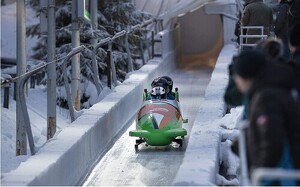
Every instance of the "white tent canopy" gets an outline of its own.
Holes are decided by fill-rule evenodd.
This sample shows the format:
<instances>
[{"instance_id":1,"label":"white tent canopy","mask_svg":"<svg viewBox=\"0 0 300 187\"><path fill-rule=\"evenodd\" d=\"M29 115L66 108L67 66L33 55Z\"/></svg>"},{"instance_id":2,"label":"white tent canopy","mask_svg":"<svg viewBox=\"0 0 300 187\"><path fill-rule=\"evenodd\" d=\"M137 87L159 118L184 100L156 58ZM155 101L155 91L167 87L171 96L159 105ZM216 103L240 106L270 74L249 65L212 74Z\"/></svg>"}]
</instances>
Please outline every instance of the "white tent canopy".
<instances>
[{"instance_id":1,"label":"white tent canopy","mask_svg":"<svg viewBox=\"0 0 300 187\"><path fill-rule=\"evenodd\" d=\"M161 19L169 19L174 17L181 16L188 12L192 11L201 7L206 3L208 3L212 1L204 0L183 0L176 4L168 10L160 15L159 16L158 18Z\"/></svg>"},{"instance_id":2,"label":"white tent canopy","mask_svg":"<svg viewBox=\"0 0 300 187\"><path fill-rule=\"evenodd\" d=\"M242 4L243 0L135 0L135 4L137 9L143 12L149 13L158 19L163 20L163 29L168 29L173 28L177 21L177 18L186 14L196 12L199 8L203 8L204 12L208 15L221 15L222 17L223 28L224 36L224 43L230 43L235 40L234 30L236 22L238 21L238 13L243 10ZM196 19L191 21L197 21Z\"/></svg>"},{"instance_id":3,"label":"white tent canopy","mask_svg":"<svg viewBox=\"0 0 300 187\"><path fill-rule=\"evenodd\" d=\"M189 12L191 12L206 5L211 4L217 5L236 4L241 12L242 8L241 0L135 0L136 8L142 11L147 12L155 16L159 19L163 19L165 20L177 17L177 16L181 16Z\"/></svg>"}]
</instances>

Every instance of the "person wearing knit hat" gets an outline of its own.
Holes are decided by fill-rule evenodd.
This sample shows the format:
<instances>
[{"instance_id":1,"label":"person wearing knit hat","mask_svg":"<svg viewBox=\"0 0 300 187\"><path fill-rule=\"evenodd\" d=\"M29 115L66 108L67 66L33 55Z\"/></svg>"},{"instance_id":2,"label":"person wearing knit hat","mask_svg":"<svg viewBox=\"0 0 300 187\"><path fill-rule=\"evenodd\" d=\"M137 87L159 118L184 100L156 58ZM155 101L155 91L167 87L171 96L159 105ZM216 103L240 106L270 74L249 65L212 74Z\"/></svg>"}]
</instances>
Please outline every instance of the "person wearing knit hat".
<instances>
[{"instance_id":1,"label":"person wearing knit hat","mask_svg":"<svg viewBox=\"0 0 300 187\"><path fill-rule=\"evenodd\" d=\"M268 61L262 51L255 49L250 50L241 51L236 58L233 59L232 66L233 79L238 89L243 95L242 103L244 106L243 119L248 119L249 115L249 106L254 95L264 89L268 87L274 87L283 89L289 91L294 87L296 83L295 73L292 68L284 64L280 63L275 63Z\"/></svg>"},{"instance_id":2,"label":"person wearing knit hat","mask_svg":"<svg viewBox=\"0 0 300 187\"><path fill-rule=\"evenodd\" d=\"M268 63L264 55L261 51L257 50L245 50L247 51L242 51L237 57L233 63L232 66L233 73L234 75L234 79L236 83L238 88L242 93L246 94L249 90L251 87L256 76L259 75L264 66Z\"/></svg>"},{"instance_id":3,"label":"person wearing knit hat","mask_svg":"<svg viewBox=\"0 0 300 187\"><path fill-rule=\"evenodd\" d=\"M293 26L290 31L290 46L291 50L293 53L293 59L295 63L296 63L299 68L300 66L300 22L299 22Z\"/></svg>"},{"instance_id":4,"label":"person wearing knit hat","mask_svg":"<svg viewBox=\"0 0 300 187\"><path fill-rule=\"evenodd\" d=\"M291 54L289 46L289 42L288 31L289 30L288 23L288 13L290 8L288 0L278 0L279 4L278 3L276 14L276 18L274 22L274 31L276 35L276 37L282 41L283 49L284 49L283 53L283 57L285 60L289 60L291 58Z\"/></svg>"},{"instance_id":5,"label":"person wearing knit hat","mask_svg":"<svg viewBox=\"0 0 300 187\"><path fill-rule=\"evenodd\" d=\"M285 61L283 58L284 51L284 47L281 39L269 38L266 40L259 42L255 48L262 51L265 55L268 60L272 61L285 62Z\"/></svg>"},{"instance_id":6,"label":"person wearing knit hat","mask_svg":"<svg viewBox=\"0 0 300 187\"><path fill-rule=\"evenodd\" d=\"M290 33L290 46L293 56L293 63L295 64L297 76L297 87L296 85L299 95L300 93L300 22L298 22L291 28ZM299 108L300 106L300 99L299 101Z\"/></svg>"},{"instance_id":7,"label":"person wearing knit hat","mask_svg":"<svg viewBox=\"0 0 300 187\"><path fill-rule=\"evenodd\" d=\"M299 22L296 24L291 28L289 36L290 36L290 47L293 54L293 60L298 68L300 69L300 22Z\"/></svg>"},{"instance_id":8,"label":"person wearing knit hat","mask_svg":"<svg viewBox=\"0 0 300 187\"><path fill-rule=\"evenodd\" d=\"M293 26L290 31L290 45L294 48L300 47L300 22L299 22Z\"/></svg>"}]
</instances>

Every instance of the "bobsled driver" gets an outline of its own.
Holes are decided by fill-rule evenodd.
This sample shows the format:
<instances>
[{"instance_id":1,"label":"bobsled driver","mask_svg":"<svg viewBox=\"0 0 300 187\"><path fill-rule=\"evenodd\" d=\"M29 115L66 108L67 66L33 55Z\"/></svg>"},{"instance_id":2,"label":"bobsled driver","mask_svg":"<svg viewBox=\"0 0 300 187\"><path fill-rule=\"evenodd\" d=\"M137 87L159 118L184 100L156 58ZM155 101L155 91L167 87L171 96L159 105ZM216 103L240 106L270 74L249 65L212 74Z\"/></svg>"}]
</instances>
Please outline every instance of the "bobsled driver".
<instances>
[{"instance_id":1,"label":"bobsled driver","mask_svg":"<svg viewBox=\"0 0 300 187\"><path fill-rule=\"evenodd\" d=\"M151 84L152 89L150 94L147 98L147 100L156 99L164 99L175 100L175 98L173 94L172 95L173 82L171 78L167 76L162 76L164 77L159 77L154 79Z\"/></svg>"}]
</instances>

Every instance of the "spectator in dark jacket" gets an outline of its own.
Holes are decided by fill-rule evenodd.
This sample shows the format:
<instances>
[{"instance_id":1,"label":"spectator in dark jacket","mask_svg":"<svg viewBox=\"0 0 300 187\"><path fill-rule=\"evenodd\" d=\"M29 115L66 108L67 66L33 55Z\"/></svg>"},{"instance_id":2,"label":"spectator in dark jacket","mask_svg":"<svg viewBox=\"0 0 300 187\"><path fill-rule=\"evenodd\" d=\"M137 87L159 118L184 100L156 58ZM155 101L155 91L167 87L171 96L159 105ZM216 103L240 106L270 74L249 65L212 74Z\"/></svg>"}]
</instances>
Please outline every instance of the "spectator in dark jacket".
<instances>
[{"instance_id":1,"label":"spectator in dark jacket","mask_svg":"<svg viewBox=\"0 0 300 187\"><path fill-rule=\"evenodd\" d=\"M290 45L293 56L293 62L295 65L296 66L297 82L298 98L299 106L300 108L300 22L299 22L292 27L290 31Z\"/></svg>"},{"instance_id":2,"label":"spectator in dark jacket","mask_svg":"<svg viewBox=\"0 0 300 187\"><path fill-rule=\"evenodd\" d=\"M274 22L274 31L277 37L282 40L282 41L284 48L284 52L283 57L287 60L289 60L291 55L290 55L288 31L288 17L289 5L287 1L288 0L279 0L280 2L277 9L276 18Z\"/></svg>"},{"instance_id":3,"label":"spectator in dark jacket","mask_svg":"<svg viewBox=\"0 0 300 187\"><path fill-rule=\"evenodd\" d=\"M269 36L270 34L270 28L273 23L273 16L272 9L263 3L263 0L246 0L246 4L241 21L241 25L244 26L263 26L264 28L264 34ZM247 35L259 35L261 34L261 30L255 29L256 30L250 29L252 30L247 30ZM251 39L247 39L247 43L250 44L255 44L260 39L253 38Z\"/></svg>"},{"instance_id":4,"label":"spectator in dark jacket","mask_svg":"<svg viewBox=\"0 0 300 187\"><path fill-rule=\"evenodd\" d=\"M289 15L289 26L290 28L296 24L298 22L300 22L300 1L298 0L292 0L291 6L289 12L288 17Z\"/></svg>"},{"instance_id":5,"label":"spectator in dark jacket","mask_svg":"<svg viewBox=\"0 0 300 187\"><path fill-rule=\"evenodd\" d=\"M250 114L250 125L247 131L247 147L249 155L250 171L259 167L272 167L288 169L300 169L300 124L300 114L295 101L289 92L283 89L275 87L270 87L262 90L255 94L251 103ZM295 181L279 180L281 181L264 181L263 185L296 185Z\"/></svg>"},{"instance_id":6,"label":"spectator in dark jacket","mask_svg":"<svg viewBox=\"0 0 300 187\"><path fill-rule=\"evenodd\" d=\"M291 50L293 54L293 60L295 61L296 65L298 65L300 68L300 22L296 24L291 28L290 33L290 44Z\"/></svg>"},{"instance_id":7,"label":"spectator in dark jacket","mask_svg":"<svg viewBox=\"0 0 300 187\"><path fill-rule=\"evenodd\" d=\"M294 71L288 66L284 64L270 62L266 60L260 51L242 51L233 65L234 77L239 89L247 96L248 102L248 110L250 125L246 132L246 136L248 160L250 170L260 167L279 167L286 168L290 167L299 168L300 150L300 135L300 114L296 107L296 103L290 93L295 86L295 78ZM284 165L282 161L288 162L288 166Z\"/></svg>"}]
</instances>

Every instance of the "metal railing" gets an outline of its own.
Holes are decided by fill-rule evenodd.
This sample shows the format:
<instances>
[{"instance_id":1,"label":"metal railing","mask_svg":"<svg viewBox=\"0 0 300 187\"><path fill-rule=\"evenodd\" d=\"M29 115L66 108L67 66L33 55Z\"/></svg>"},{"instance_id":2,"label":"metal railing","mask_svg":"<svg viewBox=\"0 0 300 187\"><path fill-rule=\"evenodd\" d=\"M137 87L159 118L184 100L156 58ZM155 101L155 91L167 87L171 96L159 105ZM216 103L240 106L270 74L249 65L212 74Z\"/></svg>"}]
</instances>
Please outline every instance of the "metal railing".
<instances>
[{"instance_id":1,"label":"metal railing","mask_svg":"<svg viewBox=\"0 0 300 187\"><path fill-rule=\"evenodd\" d=\"M238 129L240 130L240 134L238 138L239 142L238 147L239 149L240 165L241 170L240 179L239 179L241 184L246 186L250 185L250 181L248 171L248 167L246 145L246 129L249 125L249 121L245 120L241 121L239 123Z\"/></svg>"},{"instance_id":2,"label":"metal railing","mask_svg":"<svg viewBox=\"0 0 300 187\"><path fill-rule=\"evenodd\" d=\"M20 105L22 110L24 122L28 139L29 144L31 153L33 156L35 153L35 149L33 137L31 127L29 115L26 103L25 92L25 86L27 81L31 76L32 75L42 70L47 67L48 64L44 63L42 63L38 65L40 67L38 67L33 70L28 72L21 77L20 78L19 91L20 92L16 95L20 98L17 99L20 101Z\"/></svg>"},{"instance_id":3,"label":"metal railing","mask_svg":"<svg viewBox=\"0 0 300 187\"><path fill-rule=\"evenodd\" d=\"M247 39L253 38L252 39L256 38L254 39L266 40L268 36L269 35L264 34L264 27L262 26L241 26L240 43L240 49L242 49L244 47L253 47L257 45L257 44L254 43L252 44L245 43ZM260 30L260 34L253 35L245 34L243 33L247 33L250 30Z\"/></svg>"},{"instance_id":4,"label":"metal railing","mask_svg":"<svg viewBox=\"0 0 300 187\"><path fill-rule=\"evenodd\" d=\"M66 57L63 61L62 64L63 69L64 83L67 96L68 107L69 109L71 120L72 123L75 119L75 108L73 104L74 103L73 100L72 95L70 89L68 78L67 71L67 63L70 59L70 58L79 53L83 51L85 47L83 46L79 46L81 47L74 48Z\"/></svg>"},{"instance_id":5,"label":"metal railing","mask_svg":"<svg viewBox=\"0 0 300 187\"><path fill-rule=\"evenodd\" d=\"M285 169L267 168L259 168L254 170L251 178L252 184L252 185L256 186L260 186L262 185L262 181L267 180L292 180L296 181L296 180L300 181L300 170L289 170ZM297 185L296 183L295 185Z\"/></svg>"},{"instance_id":6,"label":"metal railing","mask_svg":"<svg viewBox=\"0 0 300 187\"><path fill-rule=\"evenodd\" d=\"M269 180L268 181L274 180L289 179L296 180L300 181L300 170L290 169L290 170L279 168L258 168L253 171L251 175L251 180L250 178L248 166L247 155L246 134L246 130L249 126L249 121L247 120L243 120L245 121L240 121L239 124L238 128L240 131L239 137L238 138L239 142L238 146L239 150L240 165L241 171L239 179L240 183L240 185L245 186L250 186L252 185L257 186L261 186L263 181Z\"/></svg>"},{"instance_id":7,"label":"metal railing","mask_svg":"<svg viewBox=\"0 0 300 187\"><path fill-rule=\"evenodd\" d=\"M22 108L24 121L27 135L31 153L33 156L35 153L35 147L32 133L29 115L26 103L25 92L25 85L28 79L33 75L39 72L44 70L50 63L40 63L36 68L19 77L21 79L20 84L19 94L17 94L20 98L19 97L21 108ZM82 51L83 50L83 46L81 46L81 47L73 49L66 57L63 62L63 64L66 64L67 60L69 60L71 56L72 56ZM69 100L71 98L68 98L68 102ZM66 91L69 91L67 88ZM53 63L57 61L52 62Z\"/></svg>"}]
</instances>

